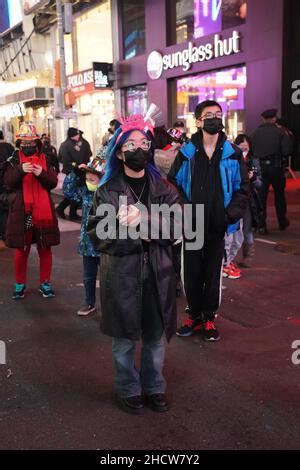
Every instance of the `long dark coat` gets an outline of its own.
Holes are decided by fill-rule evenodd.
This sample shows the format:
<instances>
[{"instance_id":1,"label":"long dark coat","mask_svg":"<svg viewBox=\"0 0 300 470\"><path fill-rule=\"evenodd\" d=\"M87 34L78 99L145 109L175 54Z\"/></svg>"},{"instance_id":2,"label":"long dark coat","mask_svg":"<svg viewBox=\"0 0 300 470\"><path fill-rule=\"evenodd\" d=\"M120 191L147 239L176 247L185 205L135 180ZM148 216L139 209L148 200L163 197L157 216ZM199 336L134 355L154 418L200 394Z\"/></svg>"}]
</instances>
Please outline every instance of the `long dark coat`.
<instances>
[{"instance_id":1,"label":"long dark coat","mask_svg":"<svg viewBox=\"0 0 300 470\"><path fill-rule=\"evenodd\" d=\"M121 174L117 175L97 190L90 214L88 226L88 234L96 249L101 252L100 273L100 286L101 309L102 313L101 326L102 331L109 336L134 340L139 339L141 335L142 303L142 280L143 252L141 239L133 240L112 239L100 240L97 236L96 231L97 225L104 217L96 215L97 209L101 204L112 204L117 212L119 208L119 196L127 196L128 204L135 204L132 195ZM157 295L166 336L169 341L176 330L176 297L175 276L172 257L172 239L160 239L149 242L149 259L153 270ZM165 204L169 206L178 203L178 194L176 189L165 180L149 174L149 195L148 204Z\"/></svg>"},{"instance_id":2,"label":"long dark coat","mask_svg":"<svg viewBox=\"0 0 300 470\"><path fill-rule=\"evenodd\" d=\"M6 232L6 243L9 248L18 248L23 249L25 244L25 209L24 205L22 181L25 174L22 169L22 165L20 164L18 155L16 152L13 157L7 160L3 178L3 182L4 188L8 191L9 211ZM49 191L49 195L53 218L54 223L52 227L40 229L34 227L32 243L36 243L40 246L45 248L60 244L60 236L57 218L55 212L53 203L50 196L50 190L55 188L57 184L57 174L55 168L47 163L47 171L42 170L42 172L38 178L43 187Z\"/></svg>"}]
</instances>

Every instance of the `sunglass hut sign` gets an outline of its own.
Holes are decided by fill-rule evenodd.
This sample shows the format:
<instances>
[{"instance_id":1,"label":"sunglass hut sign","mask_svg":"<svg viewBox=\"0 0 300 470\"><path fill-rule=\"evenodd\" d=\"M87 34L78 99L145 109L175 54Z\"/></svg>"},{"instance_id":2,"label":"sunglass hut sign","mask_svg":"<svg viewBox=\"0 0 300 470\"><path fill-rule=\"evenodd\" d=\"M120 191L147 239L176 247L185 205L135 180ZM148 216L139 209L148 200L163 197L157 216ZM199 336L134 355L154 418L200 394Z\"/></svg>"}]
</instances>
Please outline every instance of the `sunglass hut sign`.
<instances>
[{"instance_id":1,"label":"sunglass hut sign","mask_svg":"<svg viewBox=\"0 0 300 470\"><path fill-rule=\"evenodd\" d=\"M226 56L240 52L240 33L237 31L233 31L232 36L223 40L219 34L215 34L213 43L208 43L200 46L196 46L191 42L188 43L188 48L184 49L184 50L164 55L161 54L157 51L152 51L148 57L147 62L147 70L148 74L151 79L159 79L164 71L178 67L182 67L183 72L189 70L194 63L206 61L216 58Z\"/></svg>"}]
</instances>

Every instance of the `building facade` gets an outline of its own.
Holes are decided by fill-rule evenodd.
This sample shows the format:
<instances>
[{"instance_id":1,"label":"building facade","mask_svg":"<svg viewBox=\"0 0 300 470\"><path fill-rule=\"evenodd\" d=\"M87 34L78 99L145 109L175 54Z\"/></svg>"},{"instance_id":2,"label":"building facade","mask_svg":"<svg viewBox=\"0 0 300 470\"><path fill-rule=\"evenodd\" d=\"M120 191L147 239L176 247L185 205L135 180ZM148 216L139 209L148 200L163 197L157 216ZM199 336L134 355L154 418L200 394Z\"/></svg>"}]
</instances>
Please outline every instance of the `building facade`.
<instances>
[{"instance_id":1,"label":"building facade","mask_svg":"<svg viewBox=\"0 0 300 470\"><path fill-rule=\"evenodd\" d=\"M0 125L9 141L14 142L16 134L18 133L20 121L24 120L34 122L39 133L50 132L53 128L53 81L51 48L49 36L39 33L33 21L34 16L31 14L25 15L25 3L20 0L1 0L0 36L0 71L1 75L0 90Z\"/></svg>"},{"instance_id":2,"label":"building facade","mask_svg":"<svg viewBox=\"0 0 300 470\"><path fill-rule=\"evenodd\" d=\"M66 130L68 126L78 127L84 132L84 136L90 143L94 154L99 149L103 135L107 132L108 123L113 118L115 109L113 83L110 78L113 60L112 45L111 5L109 0L63 1L64 25L65 72L67 85L64 89L60 80L59 43L56 4L56 0L0 0L1 13L0 24L0 73L2 80L0 84L0 128L4 130L7 140L14 142L21 120L33 122L40 134L49 133L55 146L59 146L66 136ZM65 110L61 106L62 97L66 101Z\"/></svg>"},{"instance_id":3,"label":"building facade","mask_svg":"<svg viewBox=\"0 0 300 470\"><path fill-rule=\"evenodd\" d=\"M114 18L118 22L119 34L118 38L117 87L120 91L122 112L143 111L148 103L154 102L162 109L164 124L170 125L176 120L184 120L190 133L195 130L193 112L197 103L205 99L216 99L222 106L225 117L226 131L232 139L240 132L252 133L261 121L261 111L270 108L277 108L289 127L300 133L300 116L291 99L292 76L300 81L294 66L287 78L287 64L292 61L300 42L290 45L299 33L296 23L299 18L299 2L280 0L264 1L258 0L112 0L115 11ZM287 41L287 28L289 28L289 37Z\"/></svg>"}]
</instances>

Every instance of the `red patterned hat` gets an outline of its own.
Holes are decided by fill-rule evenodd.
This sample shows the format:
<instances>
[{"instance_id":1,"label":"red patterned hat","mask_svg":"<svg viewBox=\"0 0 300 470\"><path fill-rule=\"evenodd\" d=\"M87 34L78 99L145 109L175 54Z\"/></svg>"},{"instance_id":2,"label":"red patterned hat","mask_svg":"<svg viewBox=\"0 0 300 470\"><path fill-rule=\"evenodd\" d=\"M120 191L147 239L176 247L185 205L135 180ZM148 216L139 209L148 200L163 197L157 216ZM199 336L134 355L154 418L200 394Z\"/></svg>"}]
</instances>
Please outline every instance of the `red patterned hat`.
<instances>
[{"instance_id":1,"label":"red patterned hat","mask_svg":"<svg viewBox=\"0 0 300 470\"><path fill-rule=\"evenodd\" d=\"M38 134L37 133L35 126L31 123L23 123L20 125L20 129L19 132L16 136L16 138L17 140L28 141L36 140L40 138Z\"/></svg>"}]
</instances>

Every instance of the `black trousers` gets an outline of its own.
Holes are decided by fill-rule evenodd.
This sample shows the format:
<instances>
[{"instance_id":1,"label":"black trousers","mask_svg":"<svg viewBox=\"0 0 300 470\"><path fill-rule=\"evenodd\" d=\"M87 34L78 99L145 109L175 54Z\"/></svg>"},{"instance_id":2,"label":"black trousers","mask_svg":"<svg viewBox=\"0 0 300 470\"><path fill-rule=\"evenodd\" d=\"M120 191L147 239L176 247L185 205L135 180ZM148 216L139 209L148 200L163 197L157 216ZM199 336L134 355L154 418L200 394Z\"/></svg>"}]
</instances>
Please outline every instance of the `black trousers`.
<instances>
[{"instance_id":1,"label":"black trousers","mask_svg":"<svg viewBox=\"0 0 300 470\"><path fill-rule=\"evenodd\" d=\"M201 250L193 251L184 249L184 286L191 317L196 318L201 317L205 321L214 319L214 315L219 307L221 298L221 293L222 267L224 252L224 238L206 240Z\"/></svg>"},{"instance_id":2,"label":"black trousers","mask_svg":"<svg viewBox=\"0 0 300 470\"><path fill-rule=\"evenodd\" d=\"M282 168L277 168L271 165L262 165L262 173L263 185L261 194L262 196L263 209L262 222L262 228L267 226L266 222L267 216L267 201L269 189L270 185L272 185L274 191L275 205L276 212L279 225L280 226L284 225L286 220L286 212L287 210L285 194L285 189L286 179Z\"/></svg>"}]
</instances>

